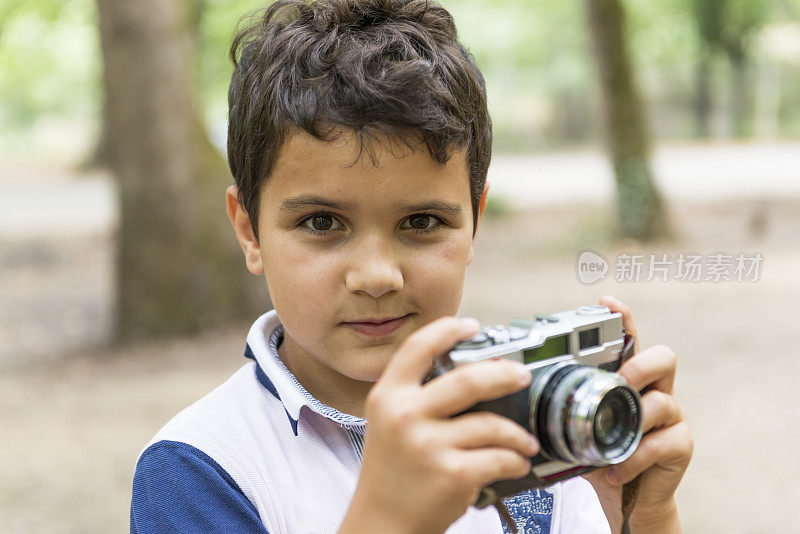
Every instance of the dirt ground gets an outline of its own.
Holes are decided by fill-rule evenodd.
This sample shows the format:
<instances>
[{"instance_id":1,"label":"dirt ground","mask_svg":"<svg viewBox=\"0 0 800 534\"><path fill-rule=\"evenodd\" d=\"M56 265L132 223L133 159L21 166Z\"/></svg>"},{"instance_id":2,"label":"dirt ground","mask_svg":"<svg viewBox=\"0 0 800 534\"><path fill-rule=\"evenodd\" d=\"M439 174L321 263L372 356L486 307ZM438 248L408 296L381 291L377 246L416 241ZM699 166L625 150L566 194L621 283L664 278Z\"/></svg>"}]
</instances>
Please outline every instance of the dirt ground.
<instances>
[{"instance_id":1,"label":"dirt ground","mask_svg":"<svg viewBox=\"0 0 800 534\"><path fill-rule=\"evenodd\" d=\"M677 393L689 416L695 437L695 455L677 496L686 533L800 533L797 505L800 500L800 464L795 460L800 431L797 400L800 354L796 340L800 293L800 201L757 199L737 202L673 206L671 214L678 236L674 241L642 247L632 243L612 244L608 238L608 222L599 206L529 211L486 219L480 228L474 263L469 267L461 313L491 323L593 303L603 294L613 294L632 306L644 347L664 343L679 354ZM0 242L0 483L0 531L7 533L102 533L127 531L131 479L137 452L170 417L223 381L241 365L244 336L249 325L234 325L190 339L178 339L120 348L105 348L111 312L113 251L110 235L95 235L50 241ZM764 258L757 282L615 281L613 261L620 254L670 254L674 259L681 252L707 255L761 252ZM610 277L594 285L580 284L576 274L577 256L589 248L612 262Z\"/></svg>"}]
</instances>

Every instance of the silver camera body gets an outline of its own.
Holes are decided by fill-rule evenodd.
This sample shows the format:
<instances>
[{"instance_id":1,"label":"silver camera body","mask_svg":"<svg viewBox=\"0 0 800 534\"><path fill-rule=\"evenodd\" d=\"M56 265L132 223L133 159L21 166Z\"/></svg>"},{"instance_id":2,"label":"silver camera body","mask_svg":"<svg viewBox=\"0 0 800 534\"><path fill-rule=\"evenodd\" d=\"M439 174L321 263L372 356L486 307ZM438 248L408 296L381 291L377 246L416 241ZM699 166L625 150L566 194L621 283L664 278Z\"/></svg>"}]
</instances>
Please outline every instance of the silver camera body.
<instances>
[{"instance_id":1,"label":"silver camera body","mask_svg":"<svg viewBox=\"0 0 800 534\"><path fill-rule=\"evenodd\" d=\"M616 371L632 355L635 340L623 330L621 314L602 306L584 306L577 309L548 315L537 315L535 320L512 320L508 326L485 327L471 339L458 344L435 361L427 381L459 366L488 359L503 358L524 363L533 377L530 386L514 394L495 400L478 403L467 411L491 411L510 418L529 430L540 441L541 451L532 460L532 471L523 478L498 481L485 488L482 497L490 500L532 488L541 488L600 467L622 462L634 452L642 437L641 397Z\"/></svg>"}]
</instances>

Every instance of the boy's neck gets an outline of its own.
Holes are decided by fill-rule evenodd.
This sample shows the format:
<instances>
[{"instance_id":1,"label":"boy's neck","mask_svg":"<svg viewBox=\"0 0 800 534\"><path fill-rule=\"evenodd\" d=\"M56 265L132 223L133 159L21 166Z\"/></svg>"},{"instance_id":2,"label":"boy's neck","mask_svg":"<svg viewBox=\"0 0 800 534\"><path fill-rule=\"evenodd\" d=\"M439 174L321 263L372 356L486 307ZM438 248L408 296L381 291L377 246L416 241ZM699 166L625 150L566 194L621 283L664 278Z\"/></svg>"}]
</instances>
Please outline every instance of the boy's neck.
<instances>
[{"instance_id":1,"label":"boy's neck","mask_svg":"<svg viewBox=\"0 0 800 534\"><path fill-rule=\"evenodd\" d=\"M333 370L309 356L304 354L301 348L288 336L284 335L283 340L277 348L278 355L286 367L312 396L321 402L343 413L363 418L365 417L365 399L374 382L359 381L343 375Z\"/></svg>"}]
</instances>

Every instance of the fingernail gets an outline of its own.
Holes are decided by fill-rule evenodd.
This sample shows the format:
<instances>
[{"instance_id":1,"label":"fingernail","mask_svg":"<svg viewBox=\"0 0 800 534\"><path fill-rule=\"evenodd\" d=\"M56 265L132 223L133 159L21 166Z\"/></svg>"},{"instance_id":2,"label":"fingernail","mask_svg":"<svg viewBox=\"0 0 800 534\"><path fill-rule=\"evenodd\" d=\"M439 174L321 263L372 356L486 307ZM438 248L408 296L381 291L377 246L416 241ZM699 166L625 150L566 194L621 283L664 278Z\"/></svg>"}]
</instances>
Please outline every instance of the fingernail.
<instances>
[{"instance_id":1,"label":"fingernail","mask_svg":"<svg viewBox=\"0 0 800 534\"><path fill-rule=\"evenodd\" d=\"M606 475L607 480L610 484L615 486L618 485L619 481L618 476L616 472L613 468L609 468Z\"/></svg>"}]
</instances>

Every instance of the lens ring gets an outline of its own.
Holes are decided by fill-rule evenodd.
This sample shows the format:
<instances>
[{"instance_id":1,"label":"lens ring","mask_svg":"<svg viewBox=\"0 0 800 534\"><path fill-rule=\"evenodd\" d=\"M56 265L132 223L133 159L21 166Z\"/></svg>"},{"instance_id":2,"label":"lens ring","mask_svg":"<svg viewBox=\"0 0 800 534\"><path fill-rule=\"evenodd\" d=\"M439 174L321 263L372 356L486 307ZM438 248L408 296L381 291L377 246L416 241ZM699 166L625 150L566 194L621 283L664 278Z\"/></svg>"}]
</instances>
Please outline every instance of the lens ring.
<instances>
[{"instance_id":1,"label":"lens ring","mask_svg":"<svg viewBox=\"0 0 800 534\"><path fill-rule=\"evenodd\" d=\"M593 375L596 369L588 366L578 365L569 365L554 373L544 390L542 396L545 403L541 410L551 451L551 456L555 459L567 462L574 463L580 461L573 452L567 434L567 427L565 423L570 419L564 417L569 411L569 404L573 393L581 383Z\"/></svg>"},{"instance_id":2,"label":"lens ring","mask_svg":"<svg viewBox=\"0 0 800 534\"><path fill-rule=\"evenodd\" d=\"M571 451L580 463L592 465L608 465L622 462L634 452L641 438L642 432L641 401L639 393L633 389L617 374L595 369L597 374L580 385L574 392L566 421L568 442Z\"/></svg>"}]
</instances>

